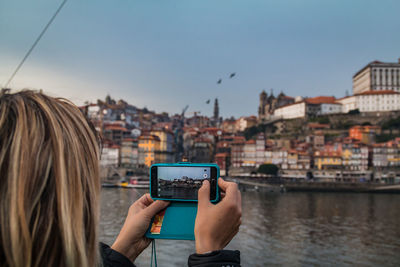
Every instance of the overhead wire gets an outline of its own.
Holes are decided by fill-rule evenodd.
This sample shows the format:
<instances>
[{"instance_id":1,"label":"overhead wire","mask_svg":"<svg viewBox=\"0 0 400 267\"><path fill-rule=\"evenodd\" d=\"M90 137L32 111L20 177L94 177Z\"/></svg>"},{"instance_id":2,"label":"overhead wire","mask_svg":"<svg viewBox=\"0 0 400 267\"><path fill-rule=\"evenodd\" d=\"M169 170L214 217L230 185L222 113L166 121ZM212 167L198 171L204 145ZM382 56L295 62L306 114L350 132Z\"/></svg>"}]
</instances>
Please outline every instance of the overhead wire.
<instances>
[{"instance_id":1,"label":"overhead wire","mask_svg":"<svg viewBox=\"0 0 400 267\"><path fill-rule=\"evenodd\" d=\"M57 16L68 0L63 0L59 7L53 15L49 21L38 36L33 44L25 55L21 62L19 64L6 83L4 87L5 88L7 88L17 73L29 56L38 43L49 27Z\"/></svg>"}]
</instances>

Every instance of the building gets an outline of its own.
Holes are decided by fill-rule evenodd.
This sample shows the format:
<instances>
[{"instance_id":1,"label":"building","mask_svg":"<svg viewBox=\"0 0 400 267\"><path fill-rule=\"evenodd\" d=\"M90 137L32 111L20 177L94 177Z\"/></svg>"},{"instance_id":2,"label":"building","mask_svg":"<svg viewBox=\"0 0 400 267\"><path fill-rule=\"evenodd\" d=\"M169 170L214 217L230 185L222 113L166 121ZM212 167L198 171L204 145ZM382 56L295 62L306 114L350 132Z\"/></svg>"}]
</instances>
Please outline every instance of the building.
<instances>
[{"instance_id":1,"label":"building","mask_svg":"<svg viewBox=\"0 0 400 267\"><path fill-rule=\"evenodd\" d=\"M349 130L349 136L350 138L358 140L365 144L370 144L375 143L375 139L376 135L380 133L380 127L378 126L373 126L369 125L363 126L358 125L351 127Z\"/></svg>"},{"instance_id":2,"label":"building","mask_svg":"<svg viewBox=\"0 0 400 267\"><path fill-rule=\"evenodd\" d=\"M359 110L359 112L386 112L391 111L400 110L400 93L392 90L382 90L380 91L365 91L361 93L356 94L352 96L345 97L337 100L337 102L342 104L342 112L347 113L353 110Z\"/></svg>"},{"instance_id":3,"label":"building","mask_svg":"<svg viewBox=\"0 0 400 267\"><path fill-rule=\"evenodd\" d=\"M219 166L220 170L220 176L224 176L228 175L228 173L230 162L230 157L229 153L217 153L215 156L215 163Z\"/></svg>"},{"instance_id":4,"label":"building","mask_svg":"<svg viewBox=\"0 0 400 267\"><path fill-rule=\"evenodd\" d=\"M288 151L285 149L281 149L278 148L274 149L266 149L265 154L265 163L272 164L279 166L282 169L288 169L288 163L287 165L288 157Z\"/></svg>"},{"instance_id":5,"label":"building","mask_svg":"<svg viewBox=\"0 0 400 267\"><path fill-rule=\"evenodd\" d=\"M282 168L292 170L309 170L311 165L311 157L307 152L303 151L298 151L294 149L292 149L287 152L287 164L282 165Z\"/></svg>"},{"instance_id":6,"label":"building","mask_svg":"<svg viewBox=\"0 0 400 267\"><path fill-rule=\"evenodd\" d=\"M231 166L235 168L239 168L242 167L244 158L244 151L245 139L243 138L241 139L240 139L232 141L231 146Z\"/></svg>"},{"instance_id":7,"label":"building","mask_svg":"<svg viewBox=\"0 0 400 267\"><path fill-rule=\"evenodd\" d=\"M263 133L261 133L257 135L256 142L256 165L258 166L264 163L265 159L265 138Z\"/></svg>"},{"instance_id":8,"label":"building","mask_svg":"<svg viewBox=\"0 0 400 267\"><path fill-rule=\"evenodd\" d=\"M190 159L191 162L198 163L208 163L213 161L213 144L211 140L207 138L201 137L199 137L194 140L193 151L192 157Z\"/></svg>"},{"instance_id":9,"label":"building","mask_svg":"<svg viewBox=\"0 0 400 267\"><path fill-rule=\"evenodd\" d=\"M353 94L359 94L368 91L373 91L392 90L400 92L400 57L397 63L387 63L378 61L374 61L370 63L356 73L353 77Z\"/></svg>"},{"instance_id":10,"label":"building","mask_svg":"<svg viewBox=\"0 0 400 267\"><path fill-rule=\"evenodd\" d=\"M386 143L382 143L376 144L373 145L372 154L372 165L375 169L380 170L388 168L388 167L393 168L400 168L400 148L398 140L395 141L397 142L390 141Z\"/></svg>"},{"instance_id":11,"label":"building","mask_svg":"<svg viewBox=\"0 0 400 267\"><path fill-rule=\"evenodd\" d=\"M105 139L107 139L118 145L120 145L123 139L128 138L130 137L131 133L127 128L117 124L111 124L113 125L109 125L105 126L104 131L104 135Z\"/></svg>"},{"instance_id":12,"label":"building","mask_svg":"<svg viewBox=\"0 0 400 267\"><path fill-rule=\"evenodd\" d=\"M244 155L243 156L243 162L242 166L255 167L256 167L256 141L254 140L249 140L245 142L243 150Z\"/></svg>"},{"instance_id":13,"label":"building","mask_svg":"<svg viewBox=\"0 0 400 267\"><path fill-rule=\"evenodd\" d=\"M307 106L305 101L301 101L296 103L290 104L280 107L275 110L274 111L274 117L279 118L286 119L303 118L306 116L307 112Z\"/></svg>"},{"instance_id":14,"label":"building","mask_svg":"<svg viewBox=\"0 0 400 267\"><path fill-rule=\"evenodd\" d=\"M318 116L334 114L342 113L342 106L341 104L336 102L336 98L332 96L317 96L319 97L308 98L304 101L307 103L308 107L308 116Z\"/></svg>"},{"instance_id":15,"label":"building","mask_svg":"<svg viewBox=\"0 0 400 267\"><path fill-rule=\"evenodd\" d=\"M164 163L170 163L174 162L175 157L174 154L174 136L172 131L164 128L165 129L159 128L161 129L154 129L150 131L150 135L153 135L158 137L160 141L159 150L157 151L159 154L159 161L157 162Z\"/></svg>"},{"instance_id":16,"label":"building","mask_svg":"<svg viewBox=\"0 0 400 267\"><path fill-rule=\"evenodd\" d=\"M345 138L342 145L342 165L345 170L356 171L363 171L368 170L369 165L369 148L358 141L354 140L350 138Z\"/></svg>"},{"instance_id":17,"label":"building","mask_svg":"<svg viewBox=\"0 0 400 267\"><path fill-rule=\"evenodd\" d=\"M273 94L271 89L271 93L269 97L265 91L263 91L260 95L258 113L258 118L260 121L270 119L272 114L274 113L275 109L279 108L279 107L291 104L295 102L293 97L287 96L282 92L276 97Z\"/></svg>"},{"instance_id":18,"label":"building","mask_svg":"<svg viewBox=\"0 0 400 267\"><path fill-rule=\"evenodd\" d=\"M222 128L223 132L232 134L236 132L236 126L235 128L236 122L236 120L234 119L228 119L224 120L222 124Z\"/></svg>"},{"instance_id":19,"label":"building","mask_svg":"<svg viewBox=\"0 0 400 267\"><path fill-rule=\"evenodd\" d=\"M101 154L100 165L103 166L109 166L118 167L119 163L119 154L120 146L110 143L105 143L102 149Z\"/></svg>"},{"instance_id":20,"label":"building","mask_svg":"<svg viewBox=\"0 0 400 267\"><path fill-rule=\"evenodd\" d=\"M314 134L308 135L306 138L306 142L312 145L315 150L322 150L325 144L325 137L322 131L320 130L316 131L315 130Z\"/></svg>"},{"instance_id":21,"label":"building","mask_svg":"<svg viewBox=\"0 0 400 267\"><path fill-rule=\"evenodd\" d=\"M153 135L146 134L139 137L138 142L139 155L139 159L138 161L139 167L150 167L152 164L161 162L159 160L160 140L157 136Z\"/></svg>"},{"instance_id":22,"label":"building","mask_svg":"<svg viewBox=\"0 0 400 267\"><path fill-rule=\"evenodd\" d=\"M342 167L342 156L340 152L341 151L328 151L320 150L314 152L314 164L315 168L319 170L336 169L341 169Z\"/></svg>"},{"instance_id":23,"label":"building","mask_svg":"<svg viewBox=\"0 0 400 267\"><path fill-rule=\"evenodd\" d=\"M122 141L120 149L120 163L121 167L130 168L137 168L138 166L139 155L138 148L138 141L137 139L127 138Z\"/></svg>"}]
</instances>

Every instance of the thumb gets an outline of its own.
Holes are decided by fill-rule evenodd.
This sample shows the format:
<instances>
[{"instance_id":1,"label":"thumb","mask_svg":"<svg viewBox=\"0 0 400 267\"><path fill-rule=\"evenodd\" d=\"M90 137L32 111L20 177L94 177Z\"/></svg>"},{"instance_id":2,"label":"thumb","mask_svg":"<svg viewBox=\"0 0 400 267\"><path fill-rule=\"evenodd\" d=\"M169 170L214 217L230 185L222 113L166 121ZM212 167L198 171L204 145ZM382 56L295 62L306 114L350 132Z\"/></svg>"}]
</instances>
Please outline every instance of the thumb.
<instances>
[{"instance_id":1,"label":"thumb","mask_svg":"<svg viewBox=\"0 0 400 267\"><path fill-rule=\"evenodd\" d=\"M210 201L210 184L208 180L204 180L202 185L200 189L198 191L198 203L199 207L209 205Z\"/></svg>"},{"instance_id":2,"label":"thumb","mask_svg":"<svg viewBox=\"0 0 400 267\"><path fill-rule=\"evenodd\" d=\"M162 210L166 208L169 204L169 202L167 201L157 200L144 209L144 213L150 218L154 217L154 216Z\"/></svg>"}]
</instances>

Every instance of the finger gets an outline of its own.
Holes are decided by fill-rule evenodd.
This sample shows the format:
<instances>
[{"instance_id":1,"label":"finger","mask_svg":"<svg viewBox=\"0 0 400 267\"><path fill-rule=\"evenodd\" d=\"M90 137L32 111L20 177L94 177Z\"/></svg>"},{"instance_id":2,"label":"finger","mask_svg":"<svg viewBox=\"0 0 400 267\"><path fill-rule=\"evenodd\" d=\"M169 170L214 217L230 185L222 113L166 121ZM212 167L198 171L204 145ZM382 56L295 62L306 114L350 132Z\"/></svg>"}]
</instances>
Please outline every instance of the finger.
<instances>
[{"instance_id":1,"label":"finger","mask_svg":"<svg viewBox=\"0 0 400 267\"><path fill-rule=\"evenodd\" d=\"M150 196L150 195L151 194L147 193L145 194L135 202L138 202L142 204L147 207L147 206L151 205L154 201Z\"/></svg>"},{"instance_id":2,"label":"finger","mask_svg":"<svg viewBox=\"0 0 400 267\"><path fill-rule=\"evenodd\" d=\"M157 200L144 209L143 211L147 216L152 218L153 217L162 210L166 208L169 204L169 202L167 201Z\"/></svg>"},{"instance_id":3,"label":"finger","mask_svg":"<svg viewBox=\"0 0 400 267\"><path fill-rule=\"evenodd\" d=\"M236 183L232 182L227 182L225 181L221 178L218 179L218 184L220 188L224 191L226 195L225 199L227 198L233 200L231 201L235 201L237 204L239 191L238 189L238 185Z\"/></svg>"},{"instance_id":4,"label":"finger","mask_svg":"<svg viewBox=\"0 0 400 267\"><path fill-rule=\"evenodd\" d=\"M202 185L200 189L198 191L198 206L201 207L207 207L210 203L210 184L208 180L204 180Z\"/></svg>"},{"instance_id":5,"label":"finger","mask_svg":"<svg viewBox=\"0 0 400 267\"><path fill-rule=\"evenodd\" d=\"M221 200L226 196L225 192L222 192L221 190L220 195Z\"/></svg>"}]
</instances>

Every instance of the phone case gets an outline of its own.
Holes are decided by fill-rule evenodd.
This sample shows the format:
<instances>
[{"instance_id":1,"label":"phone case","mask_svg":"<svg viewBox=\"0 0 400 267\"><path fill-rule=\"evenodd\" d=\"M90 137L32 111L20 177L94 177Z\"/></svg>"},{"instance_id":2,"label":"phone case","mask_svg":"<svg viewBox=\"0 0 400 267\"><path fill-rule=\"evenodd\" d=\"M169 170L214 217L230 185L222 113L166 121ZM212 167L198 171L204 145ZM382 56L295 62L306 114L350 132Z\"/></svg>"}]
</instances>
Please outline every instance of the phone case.
<instances>
[{"instance_id":1,"label":"phone case","mask_svg":"<svg viewBox=\"0 0 400 267\"><path fill-rule=\"evenodd\" d=\"M154 166L166 166L164 167L172 166L176 166L189 165L199 167L215 167L217 170L217 183L220 176L220 169L218 165L213 163L198 163L184 162L181 162L177 163L158 163L151 165L150 169L149 180L150 189L149 187L150 196L152 191L151 174L151 168ZM195 200L175 199L168 199L152 197L152 199L159 200L175 201L182 202L196 202L195 204L198 202ZM211 202L215 203L219 202L220 198L219 188L217 185L216 194L216 199L211 201Z\"/></svg>"},{"instance_id":2,"label":"phone case","mask_svg":"<svg viewBox=\"0 0 400 267\"><path fill-rule=\"evenodd\" d=\"M162 222L161 229L159 234L152 234L150 230L154 220L154 218L152 219L149 227L146 233L146 237L154 239L163 239L186 240L194 240L194 230L195 220L197 212L197 202L181 202L172 201L165 211L164 217Z\"/></svg>"}]
</instances>

